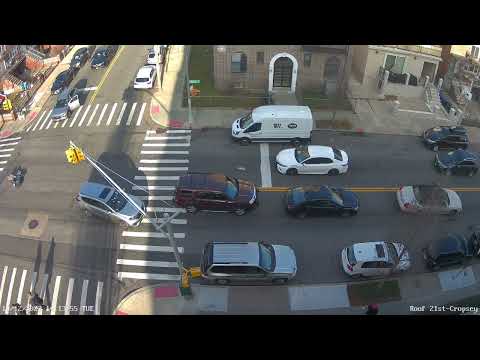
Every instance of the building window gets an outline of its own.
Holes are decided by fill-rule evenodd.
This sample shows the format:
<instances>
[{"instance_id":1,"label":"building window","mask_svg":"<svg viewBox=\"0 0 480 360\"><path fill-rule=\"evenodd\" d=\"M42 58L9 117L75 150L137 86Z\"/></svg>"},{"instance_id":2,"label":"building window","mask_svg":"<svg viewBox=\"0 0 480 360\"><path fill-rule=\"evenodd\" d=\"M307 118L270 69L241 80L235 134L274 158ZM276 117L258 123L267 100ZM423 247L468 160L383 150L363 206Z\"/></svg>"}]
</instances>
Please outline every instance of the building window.
<instances>
[{"instance_id":1,"label":"building window","mask_svg":"<svg viewBox=\"0 0 480 360\"><path fill-rule=\"evenodd\" d=\"M231 69L232 73L245 73L247 70L247 58L246 54L242 53L233 53L232 56Z\"/></svg>"},{"instance_id":2,"label":"building window","mask_svg":"<svg viewBox=\"0 0 480 360\"><path fill-rule=\"evenodd\" d=\"M312 53L308 52L305 52L304 55L304 66L306 67L310 67L311 65Z\"/></svg>"},{"instance_id":3,"label":"building window","mask_svg":"<svg viewBox=\"0 0 480 360\"><path fill-rule=\"evenodd\" d=\"M331 57L329 58L328 58L325 64L324 74L324 78L327 80L335 80L337 79L339 70L340 62L337 57Z\"/></svg>"},{"instance_id":4,"label":"building window","mask_svg":"<svg viewBox=\"0 0 480 360\"><path fill-rule=\"evenodd\" d=\"M387 54L385 58L384 69L397 74L403 74L404 67L406 58L405 56L402 56Z\"/></svg>"},{"instance_id":5,"label":"building window","mask_svg":"<svg viewBox=\"0 0 480 360\"><path fill-rule=\"evenodd\" d=\"M471 55L473 58L477 59L479 55L479 47L475 46L472 46Z\"/></svg>"},{"instance_id":6,"label":"building window","mask_svg":"<svg viewBox=\"0 0 480 360\"><path fill-rule=\"evenodd\" d=\"M262 50L261 52L257 52L256 55L256 63L259 65L263 65L264 63L264 53Z\"/></svg>"}]
</instances>

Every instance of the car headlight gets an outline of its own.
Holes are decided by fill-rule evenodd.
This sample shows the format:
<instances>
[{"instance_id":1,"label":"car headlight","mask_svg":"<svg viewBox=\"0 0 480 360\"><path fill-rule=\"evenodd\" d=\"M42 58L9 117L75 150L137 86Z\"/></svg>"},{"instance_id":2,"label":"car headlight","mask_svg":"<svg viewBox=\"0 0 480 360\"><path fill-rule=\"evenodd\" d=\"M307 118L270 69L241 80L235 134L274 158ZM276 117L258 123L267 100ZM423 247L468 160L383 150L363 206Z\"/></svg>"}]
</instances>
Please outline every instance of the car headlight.
<instances>
[{"instance_id":1,"label":"car headlight","mask_svg":"<svg viewBox=\"0 0 480 360\"><path fill-rule=\"evenodd\" d=\"M233 134L236 135L237 135L241 132L239 131L233 130Z\"/></svg>"}]
</instances>

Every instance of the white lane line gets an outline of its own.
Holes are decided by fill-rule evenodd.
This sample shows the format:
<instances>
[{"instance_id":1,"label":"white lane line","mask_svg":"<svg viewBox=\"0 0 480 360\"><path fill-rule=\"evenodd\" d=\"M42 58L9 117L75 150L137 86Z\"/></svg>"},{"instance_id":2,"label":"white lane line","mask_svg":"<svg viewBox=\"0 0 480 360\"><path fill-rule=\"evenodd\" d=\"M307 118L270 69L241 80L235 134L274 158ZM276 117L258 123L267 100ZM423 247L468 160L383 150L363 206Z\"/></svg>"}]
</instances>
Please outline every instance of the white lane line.
<instances>
[{"instance_id":1,"label":"white lane line","mask_svg":"<svg viewBox=\"0 0 480 360\"><path fill-rule=\"evenodd\" d=\"M109 104L105 104L102 110L98 121L96 125L97 126L99 126L100 125L107 108Z\"/></svg>"},{"instance_id":2,"label":"white lane line","mask_svg":"<svg viewBox=\"0 0 480 360\"><path fill-rule=\"evenodd\" d=\"M141 232L127 231L123 231L121 236L128 237L149 238L166 238L166 235L162 233L158 232ZM180 239L184 239L185 237L185 233L174 233L174 238Z\"/></svg>"},{"instance_id":3,"label":"white lane line","mask_svg":"<svg viewBox=\"0 0 480 360\"><path fill-rule=\"evenodd\" d=\"M5 164L9 161L0 161L0 164Z\"/></svg>"},{"instance_id":4,"label":"white lane line","mask_svg":"<svg viewBox=\"0 0 480 360\"><path fill-rule=\"evenodd\" d=\"M24 286L27 273L27 271L25 268L22 273L22 277L21 278L19 290L17 295L17 299L16 303L21 304L23 293Z\"/></svg>"},{"instance_id":5,"label":"white lane line","mask_svg":"<svg viewBox=\"0 0 480 360\"><path fill-rule=\"evenodd\" d=\"M129 114L128 117L126 125L129 126L130 126L135 110L135 109L137 105L136 101L132 106Z\"/></svg>"},{"instance_id":6,"label":"white lane line","mask_svg":"<svg viewBox=\"0 0 480 360\"><path fill-rule=\"evenodd\" d=\"M46 126L45 130L48 130L52 124L53 120L53 118L50 118L50 122L49 120L47 127Z\"/></svg>"},{"instance_id":7,"label":"white lane line","mask_svg":"<svg viewBox=\"0 0 480 360\"><path fill-rule=\"evenodd\" d=\"M71 128L75 124L76 120L80 113L83 107L83 106L84 105L80 106L75 114L75 115L69 127ZM66 125L66 121L63 125L62 123L62 128Z\"/></svg>"},{"instance_id":8,"label":"white lane line","mask_svg":"<svg viewBox=\"0 0 480 360\"><path fill-rule=\"evenodd\" d=\"M88 105L78 125L78 127L81 127L82 126L85 119L91 107L91 105ZM70 127L72 126L71 124Z\"/></svg>"},{"instance_id":9,"label":"white lane line","mask_svg":"<svg viewBox=\"0 0 480 360\"><path fill-rule=\"evenodd\" d=\"M181 213L186 213L186 210L182 208L176 208L154 207L147 207L147 212L169 212L173 213L178 211Z\"/></svg>"},{"instance_id":10,"label":"white lane line","mask_svg":"<svg viewBox=\"0 0 480 360\"><path fill-rule=\"evenodd\" d=\"M120 112L116 122L116 126L120 125L121 121L127 105L127 103L123 103L123 105Z\"/></svg>"},{"instance_id":11,"label":"white lane line","mask_svg":"<svg viewBox=\"0 0 480 360\"><path fill-rule=\"evenodd\" d=\"M56 121L54 127L54 128L58 128L57 127L60 123L60 121ZM65 119L64 121L68 120L69 119Z\"/></svg>"},{"instance_id":12,"label":"white lane line","mask_svg":"<svg viewBox=\"0 0 480 360\"><path fill-rule=\"evenodd\" d=\"M179 281L182 277L179 275L155 274L156 273L145 273L123 272L118 272L118 279L129 279L127 278L133 279L152 280L173 281Z\"/></svg>"},{"instance_id":13,"label":"white lane line","mask_svg":"<svg viewBox=\"0 0 480 360\"><path fill-rule=\"evenodd\" d=\"M167 130L166 133L183 133L183 134L187 133L191 133L191 130ZM148 130L147 129L146 134L157 134L157 131L155 130Z\"/></svg>"},{"instance_id":14,"label":"white lane line","mask_svg":"<svg viewBox=\"0 0 480 360\"><path fill-rule=\"evenodd\" d=\"M180 177L178 176L136 176L135 175L134 180L156 180L175 181L179 180Z\"/></svg>"},{"instance_id":15,"label":"white lane line","mask_svg":"<svg viewBox=\"0 0 480 360\"><path fill-rule=\"evenodd\" d=\"M94 314L96 315L100 315L101 303L103 287L103 282L99 281L97 283L97 288L95 302L95 310Z\"/></svg>"},{"instance_id":16,"label":"white lane line","mask_svg":"<svg viewBox=\"0 0 480 360\"><path fill-rule=\"evenodd\" d=\"M59 291L60 288L61 276L56 276L56 278L54 286L54 292L53 292L51 308L50 315L56 315L57 304Z\"/></svg>"},{"instance_id":17,"label":"white lane line","mask_svg":"<svg viewBox=\"0 0 480 360\"><path fill-rule=\"evenodd\" d=\"M89 280L87 279L83 281L82 288L81 296L79 313L80 315L84 315L85 311L86 301L88 289L88 286Z\"/></svg>"},{"instance_id":18,"label":"white lane line","mask_svg":"<svg viewBox=\"0 0 480 360\"><path fill-rule=\"evenodd\" d=\"M7 149L0 149L0 152L9 152L14 151L14 148L11 148Z\"/></svg>"},{"instance_id":19,"label":"white lane line","mask_svg":"<svg viewBox=\"0 0 480 360\"><path fill-rule=\"evenodd\" d=\"M145 112L146 103L143 103L142 107L141 108L139 116L137 121L136 126L140 126L143 118L144 110Z\"/></svg>"},{"instance_id":20,"label":"white lane line","mask_svg":"<svg viewBox=\"0 0 480 360\"><path fill-rule=\"evenodd\" d=\"M22 139L22 137L17 137L15 138L9 138L1 140L0 141L1 142L15 141L18 140Z\"/></svg>"},{"instance_id":21,"label":"white lane line","mask_svg":"<svg viewBox=\"0 0 480 360\"><path fill-rule=\"evenodd\" d=\"M140 160L140 163L189 163L189 160L181 159L144 159Z\"/></svg>"},{"instance_id":22,"label":"white lane line","mask_svg":"<svg viewBox=\"0 0 480 360\"><path fill-rule=\"evenodd\" d=\"M0 168L0 171L3 171L4 169L5 168Z\"/></svg>"},{"instance_id":23,"label":"white lane line","mask_svg":"<svg viewBox=\"0 0 480 360\"><path fill-rule=\"evenodd\" d=\"M138 251L142 251L163 252L169 252L167 253L173 252L173 248L168 246L157 246L147 245L125 244L120 244L120 249L127 250ZM179 254L184 252L184 248L182 247L178 247Z\"/></svg>"},{"instance_id":24,"label":"white lane line","mask_svg":"<svg viewBox=\"0 0 480 360\"><path fill-rule=\"evenodd\" d=\"M11 299L13 288L14 283L16 275L17 267L13 268L11 277L9 285L9 290L8 290L6 302L5 307L5 314L9 314L11 305Z\"/></svg>"},{"instance_id":25,"label":"white lane line","mask_svg":"<svg viewBox=\"0 0 480 360\"><path fill-rule=\"evenodd\" d=\"M53 110L52 108L48 113L39 129L40 130L42 130L45 124L48 120Z\"/></svg>"},{"instance_id":26,"label":"white lane line","mask_svg":"<svg viewBox=\"0 0 480 360\"><path fill-rule=\"evenodd\" d=\"M4 266L3 275L2 273L2 278L0 286L0 308L1 310L1 305L3 296L3 292L5 284L8 268L8 266Z\"/></svg>"},{"instance_id":27,"label":"white lane line","mask_svg":"<svg viewBox=\"0 0 480 360\"><path fill-rule=\"evenodd\" d=\"M11 154L2 154L4 155L0 155L0 157L11 157Z\"/></svg>"},{"instance_id":28,"label":"white lane line","mask_svg":"<svg viewBox=\"0 0 480 360\"><path fill-rule=\"evenodd\" d=\"M18 144L20 142L14 142L12 143L0 144L0 147L9 146L13 146Z\"/></svg>"},{"instance_id":29,"label":"white lane line","mask_svg":"<svg viewBox=\"0 0 480 360\"><path fill-rule=\"evenodd\" d=\"M144 147L165 147L169 146L174 147L189 147L190 145L189 141L188 143L145 143L141 145Z\"/></svg>"},{"instance_id":30,"label":"white lane line","mask_svg":"<svg viewBox=\"0 0 480 360\"><path fill-rule=\"evenodd\" d=\"M156 267L169 268L178 268L178 266L176 262L156 261L137 260L121 259L117 259L117 265L132 266Z\"/></svg>"},{"instance_id":31,"label":"white lane line","mask_svg":"<svg viewBox=\"0 0 480 360\"><path fill-rule=\"evenodd\" d=\"M152 200L171 201L173 200L173 196L136 196L138 199L143 200Z\"/></svg>"},{"instance_id":32,"label":"white lane line","mask_svg":"<svg viewBox=\"0 0 480 360\"><path fill-rule=\"evenodd\" d=\"M69 315L70 314L70 310L72 297L74 283L75 279L74 278L70 278L67 290L66 300L64 313L65 315Z\"/></svg>"},{"instance_id":33,"label":"white lane line","mask_svg":"<svg viewBox=\"0 0 480 360\"><path fill-rule=\"evenodd\" d=\"M113 107L110 113L107 121L106 126L109 126L111 122L117 106L119 104L115 103L114 103Z\"/></svg>"},{"instance_id":34,"label":"white lane line","mask_svg":"<svg viewBox=\"0 0 480 360\"><path fill-rule=\"evenodd\" d=\"M97 89L97 86L93 86L95 87L90 87L79 89L76 90L83 91L93 91Z\"/></svg>"},{"instance_id":35,"label":"white lane line","mask_svg":"<svg viewBox=\"0 0 480 360\"><path fill-rule=\"evenodd\" d=\"M39 296L43 301L45 304L45 297L48 280L49 278L49 274L44 274L42 286ZM39 315L43 315L43 309L40 307L37 313Z\"/></svg>"},{"instance_id":36,"label":"white lane line","mask_svg":"<svg viewBox=\"0 0 480 360\"><path fill-rule=\"evenodd\" d=\"M145 190L143 189L150 190L158 190L167 191L171 191L175 190L175 187L173 186L151 186L147 185L147 186L140 187L142 186L134 186L133 185L132 190Z\"/></svg>"},{"instance_id":37,"label":"white lane line","mask_svg":"<svg viewBox=\"0 0 480 360\"><path fill-rule=\"evenodd\" d=\"M38 119L35 124L35 125L32 124L28 129L27 127L27 132L31 130L34 131L42 120L45 115L46 115L47 111L45 110ZM33 125L33 129L32 127Z\"/></svg>"},{"instance_id":38,"label":"white lane line","mask_svg":"<svg viewBox=\"0 0 480 360\"><path fill-rule=\"evenodd\" d=\"M145 154L158 155L162 154L173 155L188 155L189 153L189 151L169 151L157 150L159 151L152 150L154 151L148 150L145 150L141 151L141 154Z\"/></svg>"},{"instance_id":39,"label":"white lane line","mask_svg":"<svg viewBox=\"0 0 480 360\"><path fill-rule=\"evenodd\" d=\"M144 140L146 141L159 140L191 140L191 136L146 136Z\"/></svg>"},{"instance_id":40,"label":"white lane line","mask_svg":"<svg viewBox=\"0 0 480 360\"><path fill-rule=\"evenodd\" d=\"M165 219L159 218L150 219L148 218L143 218L141 222L142 223L155 223L160 224L165 222ZM185 219L172 219L171 222L173 224L179 225L183 225L187 224L187 220Z\"/></svg>"},{"instance_id":41,"label":"white lane line","mask_svg":"<svg viewBox=\"0 0 480 360\"><path fill-rule=\"evenodd\" d=\"M150 171L188 171L188 167L138 167L138 170L141 171L147 172Z\"/></svg>"},{"instance_id":42,"label":"white lane line","mask_svg":"<svg viewBox=\"0 0 480 360\"><path fill-rule=\"evenodd\" d=\"M88 121L86 126L89 127L98 109L100 105L101 104L97 104L94 109L94 110L89 119L89 121Z\"/></svg>"},{"instance_id":43,"label":"white lane line","mask_svg":"<svg viewBox=\"0 0 480 360\"><path fill-rule=\"evenodd\" d=\"M269 144L267 143L261 143L260 146L260 167L262 183L262 187L272 187L271 172L270 166L269 149Z\"/></svg>"}]
</instances>

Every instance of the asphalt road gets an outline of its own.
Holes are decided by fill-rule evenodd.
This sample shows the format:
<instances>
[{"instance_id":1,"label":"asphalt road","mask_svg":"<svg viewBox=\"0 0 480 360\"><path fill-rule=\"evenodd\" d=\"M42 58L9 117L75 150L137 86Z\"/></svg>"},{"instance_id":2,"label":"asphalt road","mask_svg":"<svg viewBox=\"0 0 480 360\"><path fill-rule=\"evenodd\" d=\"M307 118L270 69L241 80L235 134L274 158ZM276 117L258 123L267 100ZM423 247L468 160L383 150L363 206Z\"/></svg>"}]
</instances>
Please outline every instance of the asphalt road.
<instances>
[{"instance_id":1,"label":"asphalt road","mask_svg":"<svg viewBox=\"0 0 480 360\"><path fill-rule=\"evenodd\" d=\"M428 242L449 231L466 232L469 225L478 223L478 204L480 192L464 192L459 194L463 203L464 213L454 218L446 216L419 216L403 214L398 208L394 192L359 192L360 213L354 218L314 218L298 219L287 216L284 209L282 192L260 192L259 197L259 207L243 217L227 214L202 213L188 216L190 241L186 244L185 257L192 265L198 265L203 245L209 241L263 241L291 245L297 254L298 268L296 283L339 282L348 280L341 267L340 250L356 242L374 241L381 240L406 242L413 259L412 272L426 272L421 251ZM289 145L269 144L272 187L281 187L300 185L318 185L322 184L358 187L379 186L385 187L434 182L446 187L478 187L480 175L470 177L440 175L433 168L434 153L424 148L418 138L407 136L383 136L379 135L349 136L331 133L315 132L312 138L312 144L334 145L348 153L351 160L351 166L347 174L334 177L322 175L308 175L288 176L279 174L274 167L276 153ZM262 178L260 172L260 152L259 145L240 146L229 139L229 129L216 129L193 134L190 171L206 171L221 172L251 181L261 186Z\"/></svg>"}]
</instances>

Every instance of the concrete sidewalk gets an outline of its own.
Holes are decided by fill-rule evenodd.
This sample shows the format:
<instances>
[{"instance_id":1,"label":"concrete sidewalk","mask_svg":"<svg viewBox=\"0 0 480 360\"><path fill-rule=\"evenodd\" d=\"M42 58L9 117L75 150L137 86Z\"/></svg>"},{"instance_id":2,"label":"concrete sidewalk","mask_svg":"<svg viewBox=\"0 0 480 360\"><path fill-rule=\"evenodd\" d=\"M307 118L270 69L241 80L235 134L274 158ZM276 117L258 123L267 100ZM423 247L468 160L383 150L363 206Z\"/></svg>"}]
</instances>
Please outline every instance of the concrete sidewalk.
<instances>
[{"instance_id":1,"label":"concrete sidewalk","mask_svg":"<svg viewBox=\"0 0 480 360\"><path fill-rule=\"evenodd\" d=\"M177 284L162 284L140 288L127 295L115 309L114 314L119 315L181 315L204 314L276 314L291 315L308 314L331 315L365 315L367 300L357 306L351 306L352 284L367 284L368 281L352 283L290 286L226 286L192 285L193 297L181 297ZM474 265L464 268L406 276L390 279L397 281L400 291L400 299L388 302L379 301L379 314L388 315L434 314L459 313L466 310L452 308L438 309L439 306L459 302L467 298L480 294L480 265Z\"/></svg>"},{"instance_id":2,"label":"concrete sidewalk","mask_svg":"<svg viewBox=\"0 0 480 360\"><path fill-rule=\"evenodd\" d=\"M70 62L75 52L80 48L89 45L76 45L69 51L62 61L61 61L38 89L32 99L29 112L24 116L14 121L10 121L5 124L0 132L0 139L7 138L15 134L20 132L36 119L42 108L50 96L50 88L59 73L69 68Z\"/></svg>"}]
</instances>

